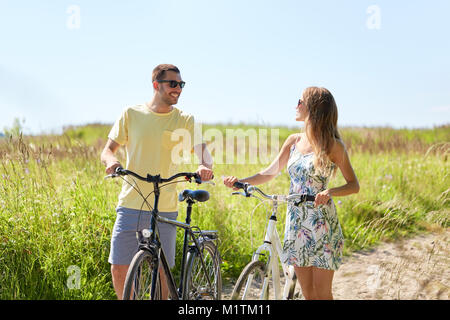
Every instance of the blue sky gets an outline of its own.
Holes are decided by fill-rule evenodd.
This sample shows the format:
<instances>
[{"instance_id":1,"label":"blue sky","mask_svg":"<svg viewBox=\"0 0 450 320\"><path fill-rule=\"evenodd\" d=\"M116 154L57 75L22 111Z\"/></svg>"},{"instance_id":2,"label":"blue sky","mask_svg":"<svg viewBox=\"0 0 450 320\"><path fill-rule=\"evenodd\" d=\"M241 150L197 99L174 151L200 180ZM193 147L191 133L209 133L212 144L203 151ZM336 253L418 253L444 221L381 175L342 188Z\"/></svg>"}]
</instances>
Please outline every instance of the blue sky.
<instances>
[{"instance_id":1,"label":"blue sky","mask_svg":"<svg viewBox=\"0 0 450 320\"><path fill-rule=\"evenodd\" d=\"M245 122L262 124L295 126L294 109L303 89L311 85L327 87L333 94L338 104L340 126L361 126L428 127L450 123L450 15L450 1L367 1L363 0L321 1L282 0L278 1L230 0L222 1L190 0L116 1L58 0L23 1L1 0L0 8L0 131L13 123L14 118L25 119L24 127L28 133L57 132L64 126L97 122L112 123L125 106L149 101L152 97L151 72L158 63L173 63L181 69L183 78L187 83L177 106L191 114L200 122ZM76 13L73 8L79 8L79 25Z\"/></svg>"}]
</instances>

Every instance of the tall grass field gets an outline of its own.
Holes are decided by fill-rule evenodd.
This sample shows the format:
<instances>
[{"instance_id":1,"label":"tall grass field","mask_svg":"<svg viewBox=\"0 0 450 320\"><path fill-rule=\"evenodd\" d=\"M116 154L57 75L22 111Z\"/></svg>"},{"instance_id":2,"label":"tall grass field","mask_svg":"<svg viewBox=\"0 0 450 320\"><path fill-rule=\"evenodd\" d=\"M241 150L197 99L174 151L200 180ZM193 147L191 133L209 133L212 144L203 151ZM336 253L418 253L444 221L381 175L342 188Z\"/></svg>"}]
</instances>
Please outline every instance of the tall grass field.
<instances>
[{"instance_id":1,"label":"tall grass field","mask_svg":"<svg viewBox=\"0 0 450 320\"><path fill-rule=\"evenodd\" d=\"M0 139L0 299L115 299L108 260L111 233L115 219L115 208L122 180L104 180L105 172L99 158L110 126L98 124L69 128L61 136L24 136L17 134ZM393 241L397 239L448 228L450 211L450 165L449 161L450 141L450 125L428 129L356 128L340 128L360 184L360 192L355 195L334 199L345 238L344 251L347 255L354 251L373 246L382 241ZM251 256L254 249L261 243L268 216L267 206L259 204L258 200L235 195L221 183L221 176L228 175L243 177L255 174L268 164L244 164L235 163L214 165L215 186L180 183L177 190L188 188L209 190L211 196L209 201L195 205L191 222L203 229L219 229L223 277L225 282L236 278ZM267 194L286 194L289 189L289 177L284 169L281 175L261 187ZM278 230L282 239L283 235L286 206L282 204L279 208ZM279 128L279 147L288 135L300 129ZM345 183L339 171L329 187ZM224 131L239 126L223 125L204 126ZM180 203L178 220L184 220L185 203ZM192 164L179 167L185 171L193 171L197 167ZM120 149L118 156L124 159L124 150ZM177 240L179 246L182 240L180 231ZM246 128L262 129L256 126Z\"/></svg>"}]
</instances>

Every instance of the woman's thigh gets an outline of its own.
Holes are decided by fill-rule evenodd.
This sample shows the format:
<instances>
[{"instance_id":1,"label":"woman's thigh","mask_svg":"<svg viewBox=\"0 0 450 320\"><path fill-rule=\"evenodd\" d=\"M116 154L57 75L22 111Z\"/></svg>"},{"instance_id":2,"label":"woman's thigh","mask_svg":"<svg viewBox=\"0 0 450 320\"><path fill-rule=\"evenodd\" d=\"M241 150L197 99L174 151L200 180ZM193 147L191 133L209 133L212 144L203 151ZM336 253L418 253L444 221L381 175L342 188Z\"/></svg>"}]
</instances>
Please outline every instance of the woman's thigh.
<instances>
[{"instance_id":1,"label":"woman's thigh","mask_svg":"<svg viewBox=\"0 0 450 320\"><path fill-rule=\"evenodd\" d=\"M295 272L303 291L308 290L313 290L314 285L313 280L313 267L294 267Z\"/></svg>"}]
</instances>

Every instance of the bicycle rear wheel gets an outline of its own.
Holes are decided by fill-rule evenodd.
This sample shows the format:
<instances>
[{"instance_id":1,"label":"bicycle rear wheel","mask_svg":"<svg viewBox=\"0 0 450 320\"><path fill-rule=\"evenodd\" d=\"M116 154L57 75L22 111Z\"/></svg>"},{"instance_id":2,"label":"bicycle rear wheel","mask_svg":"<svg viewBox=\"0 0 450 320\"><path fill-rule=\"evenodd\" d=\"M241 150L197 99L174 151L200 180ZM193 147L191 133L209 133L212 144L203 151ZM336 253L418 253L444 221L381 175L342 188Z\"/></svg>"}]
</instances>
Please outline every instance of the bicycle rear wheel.
<instances>
[{"instance_id":1,"label":"bicycle rear wheel","mask_svg":"<svg viewBox=\"0 0 450 320\"><path fill-rule=\"evenodd\" d=\"M244 268L239 277L233 290L231 300L268 300L269 296L269 283L266 270L266 264L261 261L252 261Z\"/></svg>"},{"instance_id":2,"label":"bicycle rear wheel","mask_svg":"<svg viewBox=\"0 0 450 320\"><path fill-rule=\"evenodd\" d=\"M148 250L140 250L133 258L128 270L124 286L123 300L161 300L161 287L159 274L157 269L155 257Z\"/></svg>"},{"instance_id":3,"label":"bicycle rear wheel","mask_svg":"<svg viewBox=\"0 0 450 320\"><path fill-rule=\"evenodd\" d=\"M198 251L194 250L189 253L186 264L187 268L186 278L184 288L184 300L220 300L222 291L222 282L220 266L220 254L215 244L211 241L206 241L202 243L202 252L204 264L206 268L206 272L202 265L201 257Z\"/></svg>"}]
</instances>

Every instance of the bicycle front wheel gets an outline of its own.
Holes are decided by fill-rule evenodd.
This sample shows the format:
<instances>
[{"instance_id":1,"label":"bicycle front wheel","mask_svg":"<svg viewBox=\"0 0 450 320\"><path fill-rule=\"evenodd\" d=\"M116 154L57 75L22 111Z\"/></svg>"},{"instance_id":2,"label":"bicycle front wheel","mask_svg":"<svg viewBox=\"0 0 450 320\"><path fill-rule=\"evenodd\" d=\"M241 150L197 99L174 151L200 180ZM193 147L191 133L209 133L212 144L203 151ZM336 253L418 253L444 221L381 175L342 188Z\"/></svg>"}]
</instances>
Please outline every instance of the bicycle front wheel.
<instances>
[{"instance_id":1,"label":"bicycle front wheel","mask_svg":"<svg viewBox=\"0 0 450 320\"><path fill-rule=\"evenodd\" d=\"M202 243L203 248L202 252L205 269L202 265L201 257L198 251L193 251L189 253L186 265L187 268L186 279L184 287L184 299L189 300L220 300L222 291L222 282L220 266L220 254L215 244L211 241L207 241Z\"/></svg>"},{"instance_id":2,"label":"bicycle front wheel","mask_svg":"<svg viewBox=\"0 0 450 320\"><path fill-rule=\"evenodd\" d=\"M161 300L161 288L160 279L157 268L157 265L153 254L146 250L140 250L133 258L128 270L124 286L123 300Z\"/></svg>"},{"instance_id":3,"label":"bicycle front wheel","mask_svg":"<svg viewBox=\"0 0 450 320\"><path fill-rule=\"evenodd\" d=\"M268 300L269 296L269 283L266 271L266 264L261 261L252 261L244 268L239 277L233 290L231 300Z\"/></svg>"}]
</instances>

